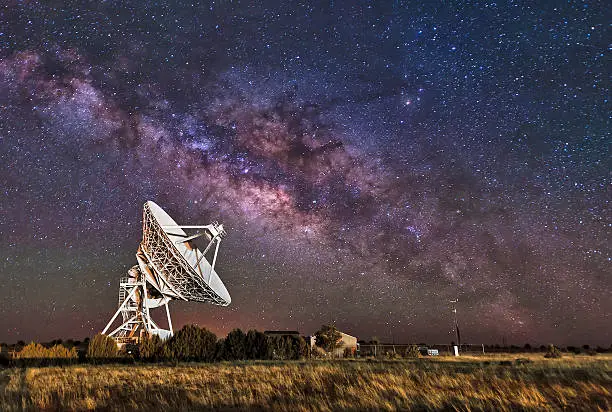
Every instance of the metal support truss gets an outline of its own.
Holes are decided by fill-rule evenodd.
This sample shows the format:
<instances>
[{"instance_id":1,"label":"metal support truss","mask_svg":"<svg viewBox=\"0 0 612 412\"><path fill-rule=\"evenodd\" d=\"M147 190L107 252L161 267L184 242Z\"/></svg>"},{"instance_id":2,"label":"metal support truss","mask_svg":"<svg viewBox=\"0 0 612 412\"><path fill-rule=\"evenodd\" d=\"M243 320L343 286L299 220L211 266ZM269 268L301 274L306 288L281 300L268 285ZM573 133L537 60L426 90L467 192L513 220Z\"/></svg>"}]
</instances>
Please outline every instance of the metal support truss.
<instances>
[{"instance_id":1,"label":"metal support truss","mask_svg":"<svg viewBox=\"0 0 612 412\"><path fill-rule=\"evenodd\" d=\"M152 299L148 298L147 291L147 280L140 270L138 266L133 266L128 273L128 277L120 278L119 299L119 307L102 332L105 335L121 313L122 323L107 335L113 337L117 342L118 346L122 346L126 344L138 344L145 334L156 335L160 336L163 340L172 336L172 325L168 305L169 298ZM160 328L153 320L150 313L150 309L161 305L165 305L169 328L168 330Z\"/></svg>"}]
</instances>

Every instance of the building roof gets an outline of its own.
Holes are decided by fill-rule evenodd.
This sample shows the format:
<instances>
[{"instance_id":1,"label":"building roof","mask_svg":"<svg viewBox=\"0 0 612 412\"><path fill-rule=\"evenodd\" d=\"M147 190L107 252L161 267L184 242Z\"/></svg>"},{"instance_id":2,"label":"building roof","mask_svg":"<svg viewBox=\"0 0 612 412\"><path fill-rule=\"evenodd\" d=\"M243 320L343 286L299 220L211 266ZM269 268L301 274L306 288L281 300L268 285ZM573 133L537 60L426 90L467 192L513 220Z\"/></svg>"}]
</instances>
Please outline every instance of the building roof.
<instances>
[{"instance_id":1,"label":"building roof","mask_svg":"<svg viewBox=\"0 0 612 412\"><path fill-rule=\"evenodd\" d=\"M280 331L268 330L263 332L266 335L289 335L293 336L295 335L299 336L300 335L299 331L294 331L288 330L290 331Z\"/></svg>"}]
</instances>

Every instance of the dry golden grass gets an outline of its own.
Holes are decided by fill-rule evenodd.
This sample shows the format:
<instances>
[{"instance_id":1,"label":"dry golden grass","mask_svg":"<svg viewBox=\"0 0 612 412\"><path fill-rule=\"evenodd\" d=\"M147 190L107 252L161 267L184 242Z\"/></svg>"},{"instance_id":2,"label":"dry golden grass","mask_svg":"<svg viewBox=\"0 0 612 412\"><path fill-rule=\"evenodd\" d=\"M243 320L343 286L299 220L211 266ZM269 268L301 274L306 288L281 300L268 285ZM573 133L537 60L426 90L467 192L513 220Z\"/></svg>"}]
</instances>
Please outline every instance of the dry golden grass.
<instances>
[{"instance_id":1,"label":"dry golden grass","mask_svg":"<svg viewBox=\"0 0 612 412\"><path fill-rule=\"evenodd\" d=\"M257 362L209 364L151 365L81 365L61 367L0 369L0 411L30 410L161 410L243 409L308 410L396 410L401 409L424 410L610 410L612 406L612 357L606 354L595 357L570 356L560 359L548 360L539 355L519 355L424 359L409 361L369 361ZM518 357L531 359L532 363L520 364L508 362Z\"/></svg>"}]
</instances>

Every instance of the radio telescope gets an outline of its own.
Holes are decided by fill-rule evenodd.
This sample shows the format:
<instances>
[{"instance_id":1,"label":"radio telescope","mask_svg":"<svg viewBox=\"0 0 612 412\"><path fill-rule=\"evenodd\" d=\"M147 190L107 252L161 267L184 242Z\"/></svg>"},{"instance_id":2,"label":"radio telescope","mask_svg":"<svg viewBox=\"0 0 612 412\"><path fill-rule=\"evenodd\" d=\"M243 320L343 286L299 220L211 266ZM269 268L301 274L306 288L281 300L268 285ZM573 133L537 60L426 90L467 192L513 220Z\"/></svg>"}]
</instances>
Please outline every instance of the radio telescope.
<instances>
[{"instance_id":1,"label":"radio telescope","mask_svg":"<svg viewBox=\"0 0 612 412\"><path fill-rule=\"evenodd\" d=\"M207 302L215 305L226 306L231 303L230 295L215 270L215 266L220 243L226 232L221 225L216 222L209 225L178 225L162 208L152 201L147 201L143 208L143 238L136 254L138 264L128 270L127 277L120 278L119 297L119 307L102 332L106 334L121 313L122 324L107 334L114 338L120 347L128 343L137 344L145 333L154 334L165 340L173 335L171 319L168 304L172 299L187 301ZM168 329L161 329L151 316L150 309L165 306L168 325ZM204 238L207 242L205 249L200 251L193 241L198 238ZM199 231L195 234L187 235L183 229Z\"/></svg>"}]
</instances>

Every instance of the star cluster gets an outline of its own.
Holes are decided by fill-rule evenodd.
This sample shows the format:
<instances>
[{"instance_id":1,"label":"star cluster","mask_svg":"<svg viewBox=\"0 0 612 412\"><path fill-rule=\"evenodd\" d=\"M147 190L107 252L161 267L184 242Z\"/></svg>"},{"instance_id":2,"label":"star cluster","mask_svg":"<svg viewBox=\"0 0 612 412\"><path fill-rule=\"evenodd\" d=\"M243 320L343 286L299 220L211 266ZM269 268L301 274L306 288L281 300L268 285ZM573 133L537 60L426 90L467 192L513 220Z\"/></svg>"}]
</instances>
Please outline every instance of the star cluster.
<instances>
[{"instance_id":1,"label":"star cluster","mask_svg":"<svg viewBox=\"0 0 612 412\"><path fill-rule=\"evenodd\" d=\"M608 12L601 3L465 2L251 2L111 1L91 3L15 1L0 8L0 254L1 299L0 340L88 336L101 330L115 306L119 278L133 263L141 232L141 206L153 199L181 223L223 222L229 232L221 247L219 271L234 301L228 309L190 303L174 303L176 326L192 321L222 334L233 328L296 329L308 334L327 321L365 340L376 334L384 340L444 342L452 340L449 300L457 298L462 333L469 342L609 343L612 306L609 195L610 177Z\"/></svg>"}]
</instances>

